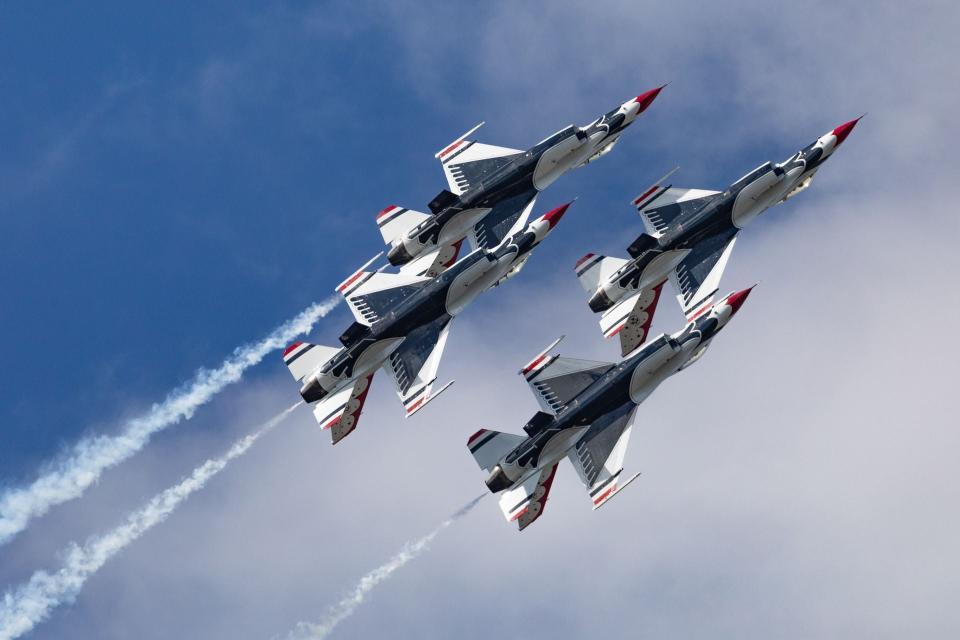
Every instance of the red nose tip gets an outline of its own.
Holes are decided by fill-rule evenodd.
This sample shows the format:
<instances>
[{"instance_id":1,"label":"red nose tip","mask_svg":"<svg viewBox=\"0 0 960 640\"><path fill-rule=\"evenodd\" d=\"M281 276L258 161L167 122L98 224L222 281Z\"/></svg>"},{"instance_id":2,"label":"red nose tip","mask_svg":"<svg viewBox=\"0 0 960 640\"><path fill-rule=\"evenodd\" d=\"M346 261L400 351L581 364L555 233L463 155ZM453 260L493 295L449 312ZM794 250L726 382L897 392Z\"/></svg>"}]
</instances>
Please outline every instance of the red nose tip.
<instances>
[{"instance_id":1,"label":"red nose tip","mask_svg":"<svg viewBox=\"0 0 960 640\"><path fill-rule=\"evenodd\" d=\"M858 122L863 116L861 116L856 119L852 120L837 127L832 131L833 135L837 138L836 146L842 144L852 131Z\"/></svg>"},{"instance_id":2,"label":"red nose tip","mask_svg":"<svg viewBox=\"0 0 960 640\"><path fill-rule=\"evenodd\" d=\"M637 96L634 101L640 105L638 113L644 112L656 98L666 85L662 86Z\"/></svg>"},{"instance_id":3,"label":"red nose tip","mask_svg":"<svg viewBox=\"0 0 960 640\"><path fill-rule=\"evenodd\" d=\"M552 210L543 216L543 219L549 223L551 229L553 229L573 202L570 202Z\"/></svg>"},{"instance_id":4,"label":"red nose tip","mask_svg":"<svg viewBox=\"0 0 960 640\"><path fill-rule=\"evenodd\" d=\"M737 313L740 308L746 300L753 288L751 287L746 289L730 294L725 301L732 309L731 316Z\"/></svg>"}]
</instances>

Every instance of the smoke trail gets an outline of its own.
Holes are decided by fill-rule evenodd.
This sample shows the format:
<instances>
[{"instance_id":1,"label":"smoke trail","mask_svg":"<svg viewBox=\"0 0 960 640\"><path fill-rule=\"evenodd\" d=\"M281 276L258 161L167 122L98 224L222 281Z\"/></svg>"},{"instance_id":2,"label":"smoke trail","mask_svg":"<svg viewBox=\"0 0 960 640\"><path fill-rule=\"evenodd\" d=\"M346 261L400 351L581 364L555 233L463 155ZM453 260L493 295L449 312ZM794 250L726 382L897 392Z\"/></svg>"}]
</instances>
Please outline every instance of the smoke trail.
<instances>
[{"instance_id":1,"label":"smoke trail","mask_svg":"<svg viewBox=\"0 0 960 640\"><path fill-rule=\"evenodd\" d=\"M379 584L387 579L396 571L425 551L436 536L456 521L470 512L486 494L482 494L468 503L425 536L404 546L401 551L384 564L362 577L351 593L329 609L325 617L319 623L299 622L294 630L288 634L287 640L322 640L328 637L338 624L353 614L357 607L361 605L369 592Z\"/></svg>"},{"instance_id":2,"label":"smoke trail","mask_svg":"<svg viewBox=\"0 0 960 640\"><path fill-rule=\"evenodd\" d=\"M225 468L229 462L245 453L263 435L276 426L298 406L298 402L273 418L253 433L237 441L223 456L208 460L180 482L157 495L144 506L127 517L124 523L107 533L90 539L82 546L74 544L67 549L63 566L53 575L44 571L36 571L29 581L6 593L0 603L0 638L5 640L15 638L28 632L48 617L53 609L63 603L72 601L78 594L88 578L98 571L110 558L136 540L152 527L162 522L190 495L203 487L214 476Z\"/></svg>"},{"instance_id":3,"label":"smoke trail","mask_svg":"<svg viewBox=\"0 0 960 640\"><path fill-rule=\"evenodd\" d=\"M51 507L78 497L108 469L126 460L146 445L153 434L184 419L189 419L195 411L228 385L239 380L246 369L257 364L271 351L285 346L296 336L310 331L315 323L329 313L339 303L340 297L334 297L309 307L291 320L280 326L259 342L239 347L215 370L199 369L192 382L170 393L163 402L153 405L146 414L130 420L120 434L85 437L78 442L67 457L46 470L28 487L7 488L0 497L0 545L4 544L25 528L32 519L46 513Z\"/></svg>"}]
</instances>

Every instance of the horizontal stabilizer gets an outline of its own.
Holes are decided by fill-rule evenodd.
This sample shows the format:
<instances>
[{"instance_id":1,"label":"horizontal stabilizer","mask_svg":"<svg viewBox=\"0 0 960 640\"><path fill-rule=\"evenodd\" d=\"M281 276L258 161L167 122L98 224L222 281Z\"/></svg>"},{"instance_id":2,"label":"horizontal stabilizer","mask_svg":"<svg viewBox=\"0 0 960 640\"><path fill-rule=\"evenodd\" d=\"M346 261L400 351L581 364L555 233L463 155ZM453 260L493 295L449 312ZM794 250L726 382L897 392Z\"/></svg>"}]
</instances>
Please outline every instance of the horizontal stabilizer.
<instances>
[{"instance_id":1,"label":"horizontal stabilizer","mask_svg":"<svg viewBox=\"0 0 960 640\"><path fill-rule=\"evenodd\" d=\"M628 260L589 253L576 262L575 271L578 280L585 291L592 294L596 291L601 283L607 281L618 269L627 264Z\"/></svg>"},{"instance_id":2,"label":"horizontal stabilizer","mask_svg":"<svg viewBox=\"0 0 960 640\"><path fill-rule=\"evenodd\" d=\"M394 205L392 205L382 210L377 216L376 221L385 243L390 244L397 240L418 225L431 217L431 215Z\"/></svg>"},{"instance_id":3,"label":"horizontal stabilizer","mask_svg":"<svg viewBox=\"0 0 960 640\"><path fill-rule=\"evenodd\" d=\"M654 286L645 288L623 299L602 314L599 323L604 337L608 338L618 335L621 343L621 355L625 356L644 343L648 336L660 297L664 281Z\"/></svg>"},{"instance_id":4,"label":"horizontal stabilizer","mask_svg":"<svg viewBox=\"0 0 960 640\"><path fill-rule=\"evenodd\" d=\"M332 444L336 444L356 428L374 374L368 376L360 378L350 385L334 393L320 401L314 406L313 413L321 428L331 430Z\"/></svg>"},{"instance_id":5,"label":"horizontal stabilizer","mask_svg":"<svg viewBox=\"0 0 960 640\"><path fill-rule=\"evenodd\" d=\"M484 429L480 429L468 439L467 446L480 468L489 472L504 456L525 440L524 436Z\"/></svg>"},{"instance_id":6,"label":"horizontal stabilizer","mask_svg":"<svg viewBox=\"0 0 960 640\"><path fill-rule=\"evenodd\" d=\"M555 463L542 469L540 473L532 476L515 488L503 492L499 499L499 505L509 523L517 520L520 532L539 518L543 514L550 490L557 471L558 463Z\"/></svg>"},{"instance_id":7,"label":"horizontal stabilizer","mask_svg":"<svg viewBox=\"0 0 960 640\"><path fill-rule=\"evenodd\" d=\"M647 339L661 294L664 282L662 281L654 286L642 289L631 295L624 298L602 314L599 321L600 327L604 337L609 338L619 334L621 345L621 355L625 356L639 346Z\"/></svg>"},{"instance_id":8,"label":"horizontal stabilizer","mask_svg":"<svg viewBox=\"0 0 960 640\"><path fill-rule=\"evenodd\" d=\"M325 363L340 350L336 347L329 347L302 342L295 342L286 348L283 355L284 361L290 372L298 382Z\"/></svg>"}]
</instances>

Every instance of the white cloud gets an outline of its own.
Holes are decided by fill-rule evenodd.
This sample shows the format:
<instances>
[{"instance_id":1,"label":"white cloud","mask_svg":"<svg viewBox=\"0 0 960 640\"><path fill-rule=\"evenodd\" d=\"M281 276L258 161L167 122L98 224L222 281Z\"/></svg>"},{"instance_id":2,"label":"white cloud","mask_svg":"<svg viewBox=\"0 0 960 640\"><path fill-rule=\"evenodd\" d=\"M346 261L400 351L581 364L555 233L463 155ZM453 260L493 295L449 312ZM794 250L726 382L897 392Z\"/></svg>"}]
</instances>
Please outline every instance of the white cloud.
<instances>
[{"instance_id":1,"label":"white cloud","mask_svg":"<svg viewBox=\"0 0 960 640\"><path fill-rule=\"evenodd\" d=\"M227 386L240 380L246 370L262 361L266 355L286 345L296 337L310 331L317 321L327 315L339 302L339 297L312 305L292 319L278 327L260 341L239 347L217 369L199 369L192 382L174 391L162 402L154 405L147 414L129 420L119 434L86 437L75 444L67 456L42 470L38 478L27 487L6 488L0 496L0 544L6 543L27 527L31 520L46 513L54 506L81 496L83 492L99 479L102 473L128 459L143 448L154 434L185 419L190 419L198 408L206 404Z\"/></svg>"},{"instance_id":2,"label":"white cloud","mask_svg":"<svg viewBox=\"0 0 960 640\"><path fill-rule=\"evenodd\" d=\"M233 460L245 454L259 438L281 422L301 403L297 402L248 435L240 439L222 456L208 460L182 481L158 494L144 506L128 515L123 524L81 545L72 544L65 554L63 566L54 573L41 570L33 574L29 581L5 593L0 610L0 638L17 638L29 632L48 617L53 609L73 600L82 589L87 580L114 556L155 526L165 520L189 496L201 489Z\"/></svg>"},{"instance_id":3,"label":"white cloud","mask_svg":"<svg viewBox=\"0 0 960 640\"><path fill-rule=\"evenodd\" d=\"M762 283L704 360L664 385L639 411L627 464L645 474L610 505L594 513L570 468L561 467L545 517L518 535L490 501L434 543L433 552L383 584L375 601L337 628L340 637L402 636L429 638L632 636L671 637L956 637L960 624L952 599L960 572L955 453L960 442L952 403L957 353L954 338L957 218L953 202L956 83L951 83L957 10L954 4L727 4L545 3L464 9L411 5L388 16L401 47L389 52L423 96L444 95L436 110L451 119L457 110L485 111L492 143L523 144L534 121L538 136L567 121L583 121L626 93L667 79L674 82L614 154L569 178L582 195L575 212L518 278L481 300L456 322L441 373L459 382L414 420L404 421L386 378L377 376L359 429L334 449L303 409L283 437L267 439L213 489L197 495L170 522L102 571L71 608L54 617L37 633L124 637L271 637L340 600L342 585L482 487L482 479L463 443L480 425L516 431L537 408L515 369L561 332L567 356L615 358L615 346L601 341L568 264L587 248L569 240L601 232L618 251L629 242L630 211L597 208L596 203L623 201L678 159L691 186L719 187L765 159L780 158L848 117L870 113L805 193L743 232L723 287ZM126 478L187 460L200 434L182 432L172 456L116 470ZM284 406L297 390L279 375L255 406ZM657 327L672 330L681 317L665 298ZM249 387L231 397L235 412L247 407ZM25 540L18 551L39 555Z\"/></svg>"}]
</instances>

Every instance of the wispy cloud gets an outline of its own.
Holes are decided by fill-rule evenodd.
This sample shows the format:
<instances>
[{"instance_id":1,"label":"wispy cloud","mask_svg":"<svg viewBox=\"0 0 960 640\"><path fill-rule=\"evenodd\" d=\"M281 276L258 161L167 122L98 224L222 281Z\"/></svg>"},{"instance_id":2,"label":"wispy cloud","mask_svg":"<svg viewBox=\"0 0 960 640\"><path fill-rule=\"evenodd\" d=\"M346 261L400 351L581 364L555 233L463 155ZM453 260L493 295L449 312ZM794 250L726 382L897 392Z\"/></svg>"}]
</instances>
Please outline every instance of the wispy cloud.
<instances>
[{"instance_id":1,"label":"wispy cloud","mask_svg":"<svg viewBox=\"0 0 960 640\"><path fill-rule=\"evenodd\" d=\"M136 540L154 526L162 522L188 497L205 486L208 481L221 471L233 460L246 453L259 438L282 422L301 402L297 402L270 420L253 433L240 439L222 456L208 460L178 484L161 492L140 509L130 514L123 524L103 535L93 538L81 546L75 544L68 548L62 568L52 574L42 570L35 573L28 582L5 594L0 609L0 638L11 639L27 633L48 617L53 609L64 603L72 601L80 592L88 578L98 571L110 558Z\"/></svg>"},{"instance_id":2,"label":"wispy cloud","mask_svg":"<svg viewBox=\"0 0 960 640\"><path fill-rule=\"evenodd\" d=\"M0 496L0 544L4 544L27 527L31 520L46 513L51 507L78 497L108 469L124 461L144 447L155 433L192 416L194 412L230 384L237 382L246 370L262 361L267 354L287 344L296 336L309 332L317 321L327 315L339 302L339 297L332 298L312 305L292 319L277 328L260 341L240 347L215 370L199 369L189 384L171 393L163 402L156 404L144 415L130 420L120 434L94 436L83 439L76 444L69 456L55 464L27 487L6 489Z\"/></svg>"},{"instance_id":3,"label":"wispy cloud","mask_svg":"<svg viewBox=\"0 0 960 640\"><path fill-rule=\"evenodd\" d=\"M328 611L324 618L318 623L301 622L287 635L287 640L321 640L328 637L341 622L352 615L357 608L363 603L370 591L389 578L399 569L422 554L438 534L471 511L486 494L482 494L469 502L429 533L415 541L408 543L394 556L389 561L363 576L351 592Z\"/></svg>"}]
</instances>

